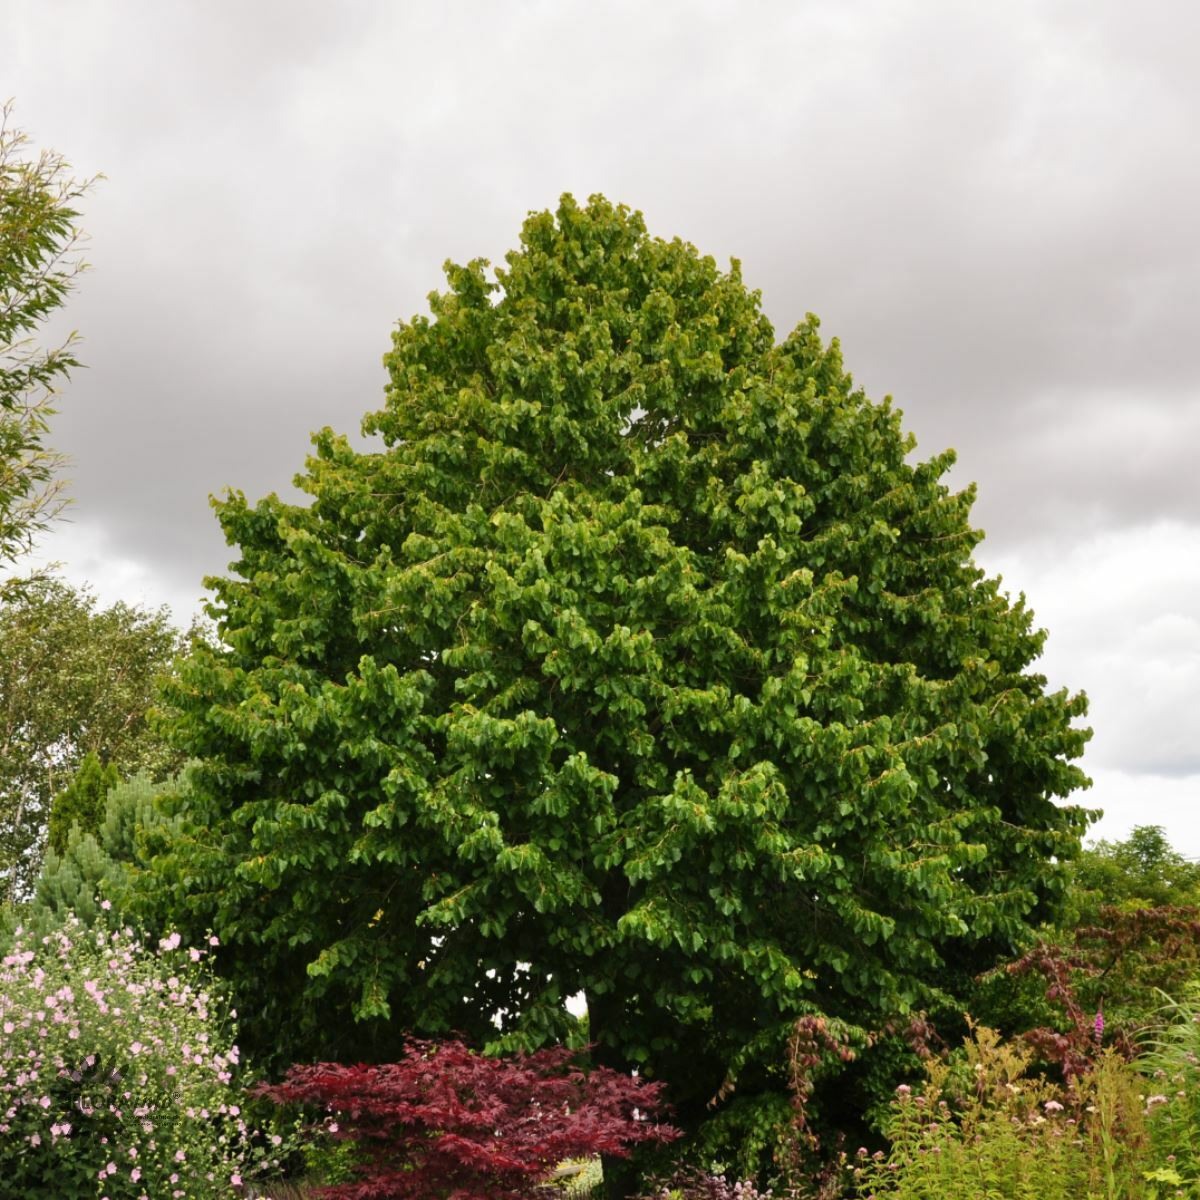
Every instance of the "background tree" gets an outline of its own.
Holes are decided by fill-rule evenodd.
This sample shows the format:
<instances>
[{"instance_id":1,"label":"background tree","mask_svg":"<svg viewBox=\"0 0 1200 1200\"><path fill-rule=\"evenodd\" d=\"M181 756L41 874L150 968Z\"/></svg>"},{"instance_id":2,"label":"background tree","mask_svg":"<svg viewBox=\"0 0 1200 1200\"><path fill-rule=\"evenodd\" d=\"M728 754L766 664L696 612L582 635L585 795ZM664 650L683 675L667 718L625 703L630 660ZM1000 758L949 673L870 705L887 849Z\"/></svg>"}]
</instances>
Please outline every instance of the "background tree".
<instances>
[{"instance_id":1,"label":"background tree","mask_svg":"<svg viewBox=\"0 0 1200 1200\"><path fill-rule=\"evenodd\" d=\"M113 763L104 764L94 751L89 751L84 757L74 778L52 801L47 828L49 847L60 855L64 852L71 829L77 829L82 833L96 834L103 818L108 794L120 781L119 773Z\"/></svg>"},{"instance_id":2,"label":"background tree","mask_svg":"<svg viewBox=\"0 0 1200 1200\"><path fill-rule=\"evenodd\" d=\"M310 506L231 496L217 506L227 539L240 549L234 577L213 581L221 644L195 654L170 689L178 749L202 760L193 777L192 830L161 863L154 893L182 919L221 931L256 1050L305 1057L394 1057L398 1031L463 1031L496 1047L542 1043L570 1029L565 999L582 990L601 1062L666 1080L680 1121L694 1128L719 1092L718 1115L774 1095L788 1115L779 1065L795 1018L813 1012L858 1025L953 993L1054 911L1086 817L1055 801L1082 785L1083 697L1052 693L1031 666L1043 646L1028 610L974 565L970 490L953 495L941 481L953 455L913 464L897 411L862 395L811 317L778 345L755 292L687 244L648 237L640 216L596 198L584 208L565 197L557 213L533 215L494 281L481 261L447 268L449 290L394 334L387 405L363 423L384 448L364 454L325 430L299 483Z\"/></svg>"},{"instance_id":3,"label":"background tree","mask_svg":"<svg viewBox=\"0 0 1200 1200\"><path fill-rule=\"evenodd\" d=\"M183 773L155 783L144 773L118 783L107 794L102 818L95 830L82 830L78 824L71 825L62 850L48 846L30 903L0 911L0 949L7 944L17 924L42 936L75 918L88 927L100 922L116 929L132 923L143 924L135 907L135 878L147 869L151 856L177 835L178 821L164 812L164 800L182 795L187 785Z\"/></svg>"},{"instance_id":4,"label":"background tree","mask_svg":"<svg viewBox=\"0 0 1200 1200\"><path fill-rule=\"evenodd\" d=\"M1114 841L1100 840L1082 852L1072 868L1071 911L1068 915L1071 925L1095 923L1099 908L1106 905L1140 908L1200 905L1200 863L1190 860L1171 846L1161 826L1135 826L1126 838Z\"/></svg>"},{"instance_id":5,"label":"background tree","mask_svg":"<svg viewBox=\"0 0 1200 1200\"><path fill-rule=\"evenodd\" d=\"M172 625L167 610L150 611L120 603L101 609L92 595L51 576L11 582L0 594L0 879L9 898L27 899L40 867L53 797L65 787L90 751L126 775L143 769L158 777L177 767L182 760L147 723L156 677L167 669L189 639Z\"/></svg>"},{"instance_id":6,"label":"background tree","mask_svg":"<svg viewBox=\"0 0 1200 1200\"><path fill-rule=\"evenodd\" d=\"M56 386L77 363L73 353L74 334L56 349L39 346L33 334L64 301L84 265L78 253L81 240L75 205L91 184L73 179L62 156L46 151L31 156L26 136L11 126L11 106L0 111L0 566L27 550L33 538L62 506L60 484L54 474L62 459L43 445Z\"/></svg>"}]
</instances>

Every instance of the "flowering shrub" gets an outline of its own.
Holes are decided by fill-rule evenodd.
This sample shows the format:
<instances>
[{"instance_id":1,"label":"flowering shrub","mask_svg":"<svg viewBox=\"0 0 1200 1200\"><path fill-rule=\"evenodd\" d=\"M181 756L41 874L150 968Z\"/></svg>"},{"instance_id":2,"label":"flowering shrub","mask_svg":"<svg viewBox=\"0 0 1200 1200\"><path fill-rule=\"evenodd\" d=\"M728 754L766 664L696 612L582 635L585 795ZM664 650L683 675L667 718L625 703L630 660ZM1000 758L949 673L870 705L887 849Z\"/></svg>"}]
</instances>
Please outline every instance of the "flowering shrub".
<instances>
[{"instance_id":1,"label":"flowering shrub","mask_svg":"<svg viewBox=\"0 0 1200 1200\"><path fill-rule=\"evenodd\" d=\"M246 1128L233 1078L240 1054L219 1020L201 963L207 950L181 948L178 933L162 940L156 951L144 947L129 931L87 930L72 918L60 930L39 938L19 929L12 949L0 962L0 1176L10 1195L75 1200L197 1200L238 1195L254 1160L269 1153L270 1144L251 1151L252 1132Z\"/></svg>"},{"instance_id":2,"label":"flowering shrub","mask_svg":"<svg viewBox=\"0 0 1200 1200\"><path fill-rule=\"evenodd\" d=\"M441 1043L411 1040L400 1062L377 1066L326 1064L291 1067L283 1084L254 1090L282 1104L311 1104L324 1111L324 1127L336 1139L354 1142L362 1151L353 1182L321 1189L320 1194L334 1200L421 1200L451 1195L457 1200L522 1200L564 1160L599 1155L625 1156L639 1143L671 1141L679 1132L655 1119L662 1105L661 1087L600 1067L585 1073L573 1063L574 1052L559 1047L503 1059L482 1057L456 1041Z\"/></svg>"}]
</instances>

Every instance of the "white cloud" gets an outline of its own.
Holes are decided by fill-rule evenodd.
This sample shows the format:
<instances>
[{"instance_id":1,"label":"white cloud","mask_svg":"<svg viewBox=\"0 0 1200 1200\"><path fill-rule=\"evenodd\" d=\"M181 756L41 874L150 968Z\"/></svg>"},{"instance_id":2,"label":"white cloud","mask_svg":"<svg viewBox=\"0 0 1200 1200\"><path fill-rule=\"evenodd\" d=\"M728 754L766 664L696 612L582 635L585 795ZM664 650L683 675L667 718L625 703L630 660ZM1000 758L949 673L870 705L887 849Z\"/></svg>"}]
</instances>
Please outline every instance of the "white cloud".
<instances>
[{"instance_id":1,"label":"white cloud","mask_svg":"<svg viewBox=\"0 0 1200 1200\"><path fill-rule=\"evenodd\" d=\"M1083 802L1107 810L1103 836L1136 823L1163 824L1200 854L1200 526L1162 520L1151 525L1107 531L1065 546L1059 542L1029 543L1007 552L992 553L985 542L976 556L987 569L1001 573L1010 592L1024 591L1041 625L1050 631L1040 666L1052 685L1087 691L1094 735L1083 764L1096 783Z\"/></svg>"},{"instance_id":2,"label":"white cloud","mask_svg":"<svg viewBox=\"0 0 1200 1200\"><path fill-rule=\"evenodd\" d=\"M111 537L93 521L65 519L59 521L33 552L18 562L10 573L16 574L52 568L74 586L91 590L104 608L120 601L150 609L168 606L175 624L185 628L201 611L204 595L199 581L192 591L172 586L172 580L156 570L154 564L117 552Z\"/></svg>"},{"instance_id":3,"label":"white cloud","mask_svg":"<svg viewBox=\"0 0 1200 1200\"><path fill-rule=\"evenodd\" d=\"M1089 839L1121 840L1136 825L1158 825L1163 827L1172 846L1189 858L1200 859L1200 773L1184 776L1160 776L1130 773L1107 768L1092 768L1094 787L1081 798L1084 805L1104 808L1104 816L1089 832Z\"/></svg>"}]
</instances>

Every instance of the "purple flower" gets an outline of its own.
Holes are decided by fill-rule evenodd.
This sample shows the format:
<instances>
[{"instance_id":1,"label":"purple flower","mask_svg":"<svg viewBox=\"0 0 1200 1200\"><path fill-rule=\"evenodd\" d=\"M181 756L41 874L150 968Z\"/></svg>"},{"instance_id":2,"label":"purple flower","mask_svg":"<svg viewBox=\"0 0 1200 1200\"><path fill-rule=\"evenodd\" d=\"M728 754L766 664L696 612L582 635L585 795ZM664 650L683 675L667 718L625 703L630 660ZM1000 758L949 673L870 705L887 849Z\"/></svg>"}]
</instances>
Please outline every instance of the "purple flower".
<instances>
[{"instance_id":1,"label":"purple flower","mask_svg":"<svg viewBox=\"0 0 1200 1200\"><path fill-rule=\"evenodd\" d=\"M1102 1010L1098 1010L1095 1016L1093 1027L1094 1035L1097 1044L1102 1041L1105 1025Z\"/></svg>"}]
</instances>

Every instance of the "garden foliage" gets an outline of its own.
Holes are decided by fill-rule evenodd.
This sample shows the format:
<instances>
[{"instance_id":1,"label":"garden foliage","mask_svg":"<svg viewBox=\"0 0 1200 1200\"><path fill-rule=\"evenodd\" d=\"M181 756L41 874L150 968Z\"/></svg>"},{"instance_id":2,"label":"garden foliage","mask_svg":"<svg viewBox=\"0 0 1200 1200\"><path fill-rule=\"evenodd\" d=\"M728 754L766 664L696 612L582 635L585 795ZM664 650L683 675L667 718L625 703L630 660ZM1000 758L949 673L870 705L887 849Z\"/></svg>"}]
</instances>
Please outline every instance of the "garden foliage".
<instances>
[{"instance_id":1,"label":"garden foliage","mask_svg":"<svg viewBox=\"0 0 1200 1200\"><path fill-rule=\"evenodd\" d=\"M716 1174L696 1168L685 1168L676 1171L665 1181L654 1184L641 1200L775 1200L775 1194L770 1188L763 1192L750 1180L732 1180L725 1174Z\"/></svg>"},{"instance_id":2,"label":"garden foliage","mask_svg":"<svg viewBox=\"0 0 1200 1200\"><path fill-rule=\"evenodd\" d=\"M133 907L139 895L134 884L139 873L147 869L148 858L177 834L181 820L165 811L169 801L177 804L179 796L186 792L186 779L180 774L155 784L146 774L140 774L113 787L106 797L102 818L93 833L73 825L61 854L49 847L30 902L19 909L19 920L40 935L60 926L73 917L85 925L101 924L114 929L140 917ZM0 946L5 932L0 926Z\"/></svg>"},{"instance_id":3,"label":"garden foliage","mask_svg":"<svg viewBox=\"0 0 1200 1200\"><path fill-rule=\"evenodd\" d=\"M228 496L216 507L236 556L231 577L213 580L220 644L196 652L169 691L177 748L196 760L191 829L158 864L152 893L174 920L219 928L236 950L230 973L261 1053L387 1060L402 1029L439 1037L455 1030L498 1049L564 1039L574 1029L565 1000L583 991L599 1061L667 1080L682 1123L694 1128L720 1090L723 1111L786 1091L777 1064L796 1018L815 1012L865 1026L955 992L1055 910L1085 814L1058 801L1082 785L1083 697L1051 692L1032 666L1044 642L1027 609L973 563L972 493L948 490L949 451L919 463L894 407L863 395L811 317L780 342L735 264L726 272L686 243L649 237L640 216L596 197L584 207L565 197L556 213L531 215L504 269L448 265L449 289L395 332L386 405L364 421L370 451L324 430L299 484L310 503Z\"/></svg>"},{"instance_id":4,"label":"garden foliage","mask_svg":"<svg viewBox=\"0 0 1200 1200\"><path fill-rule=\"evenodd\" d=\"M1157 1196L1200 1195L1200 980L1193 980L1176 1001L1163 995L1157 1028L1142 1041L1143 1055L1137 1063L1145 1077L1150 1139L1154 1154L1154 1167L1146 1177L1157 1185Z\"/></svg>"},{"instance_id":5,"label":"garden foliage","mask_svg":"<svg viewBox=\"0 0 1200 1200\"><path fill-rule=\"evenodd\" d=\"M1147 1031L1161 1024L1164 995L1183 996L1200 973L1200 866L1173 849L1159 826L1139 826L1121 840L1099 842L1083 850L1070 867L1070 884L1059 921L1044 927L1012 960L982 974L965 1005L979 1021L1021 1041L1034 1052L1037 1067L1059 1078L1090 1070L1102 1048L1113 1048L1126 1057L1136 1056ZM960 1022L957 1013L941 1012L945 1032L952 1032ZM1098 1020L1103 1036L1095 1036Z\"/></svg>"},{"instance_id":6,"label":"garden foliage","mask_svg":"<svg viewBox=\"0 0 1200 1200\"><path fill-rule=\"evenodd\" d=\"M397 1063L374 1066L325 1063L292 1067L281 1084L259 1088L258 1092L282 1104L299 1103L316 1107L323 1115L323 1128L336 1138L354 1143L360 1152L352 1181L321 1190L329 1200L422 1200L435 1196L451 1196L458 1200L524 1200L565 1160L600 1155L621 1157L640 1144L670 1142L679 1132L658 1120L663 1087L600 1068L583 1073L568 1050L552 1049L501 1059L478 1056L457 1040L437 1044L413 1040Z\"/></svg>"},{"instance_id":7,"label":"garden foliage","mask_svg":"<svg viewBox=\"0 0 1200 1200\"><path fill-rule=\"evenodd\" d=\"M1100 1055L1091 1071L1073 1077L1070 1086L1063 1088L1029 1073L1030 1051L1002 1041L994 1030L976 1028L956 1061L928 1060L923 1086L900 1085L887 1128L889 1148L871 1153L860 1147L850 1172L859 1196L875 1200L1133 1200L1146 1195L1144 1173L1148 1164L1144 1101L1139 1079L1122 1058L1110 1052Z\"/></svg>"}]
</instances>

